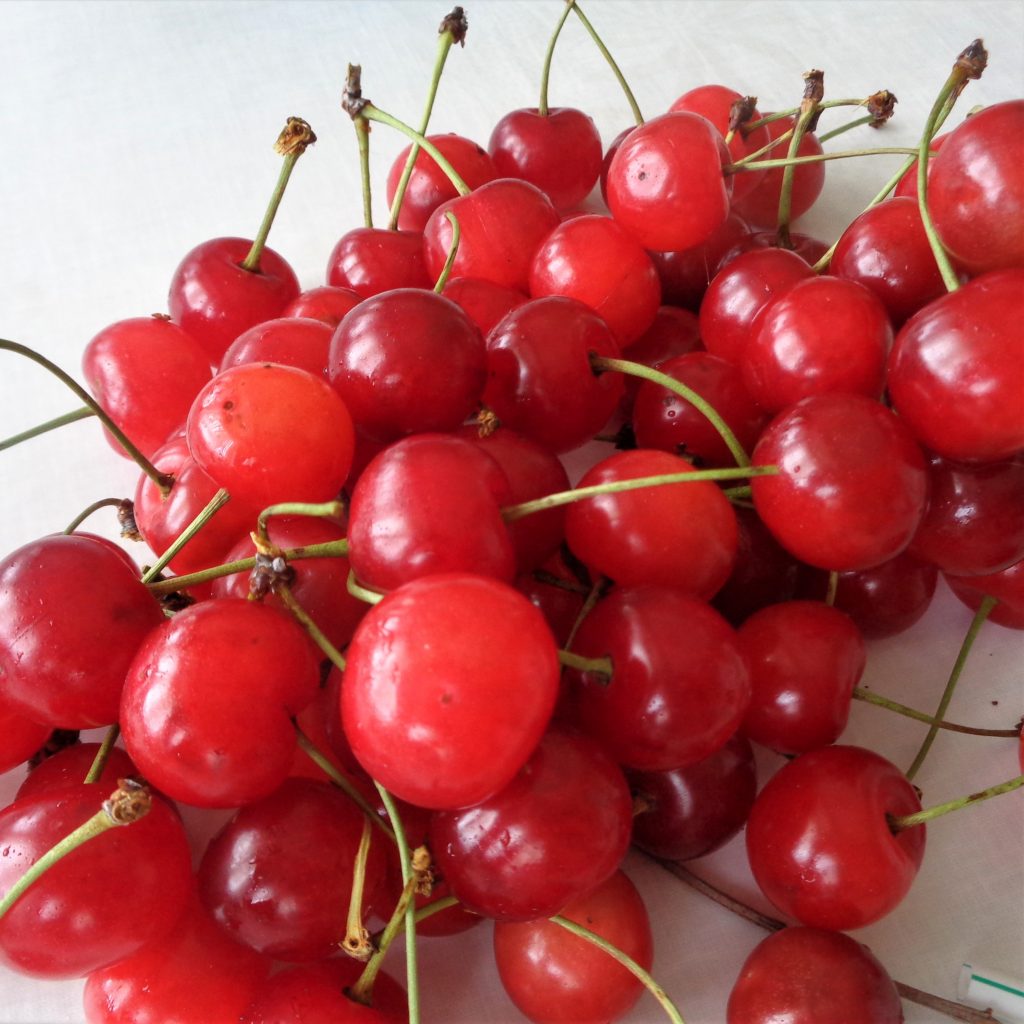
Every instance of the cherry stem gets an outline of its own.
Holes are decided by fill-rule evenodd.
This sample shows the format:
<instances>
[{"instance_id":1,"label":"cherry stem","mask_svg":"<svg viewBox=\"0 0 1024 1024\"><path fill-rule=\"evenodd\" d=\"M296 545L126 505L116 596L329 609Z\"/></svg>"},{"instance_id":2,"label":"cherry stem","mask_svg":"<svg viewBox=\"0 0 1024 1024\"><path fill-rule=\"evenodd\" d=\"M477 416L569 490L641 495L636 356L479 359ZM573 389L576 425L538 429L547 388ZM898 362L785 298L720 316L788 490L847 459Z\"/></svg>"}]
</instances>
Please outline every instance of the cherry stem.
<instances>
[{"instance_id":1,"label":"cherry stem","mask_svg":"<svg viewBox=\"0 0 1024 1024\"><path fill-rule=\"evenodd\" d=\"M850 121L827 132L817 135L819 143L824 143L847 132L863 125L869 125L878 123L876 119L873 115L869 114L864 116Z\"/></svg>"},{"instance_id":2,"label":"cherry stem","mask_svg":"<svg viewBox=\"0 0 1024 1024\"><path fill-rule=\"evenodd\" d=\"M83 844L101 835L110 828L129 825L145 816L151 805L150 791L143 784L130 779L119 781L119 786L103 804L98 812L58 842L39 858L11 887L0 902L0 920L29 888L52 867Z\"/></svg>"},{"instance_id":3,"label":"cherry stem","mask_svg":"<svg viewBox=\"0 0 1024 1024\"><path fill-rule=\"evenodd\" d=\"M358 980L349 990L350 998L365 1005L370 1005L372 988L379 973L384 959L393 941L404 929L407 923L407 912L410 907L415 907L414 899L416 884L416 878L411 876L404 885L393 912L379 938L377 951L372 954Z\"/></svg>"},{"instance_id":4,"label":"cherry stem","mask_svg":"<svg viewBox=\"0 0 1024 1024\"><path fill-rule=\"evenodd\" d=\"M446 896L419 907L416 911L415 917L417 924L451 907L459 905L459 900L453 896ZM370 938L377 944L383 938L383 929ZM404 931L404 915L399 927Z\"/></svg>"},{"instance_id":5,"label":"cherry stem","mask_svg":"<svg viewBox=\"0 0 1024 1024\"><path fill-rule=\"evenodd\" d=\"M800 106L785 110L777 111L741 125L741 130L745 135L768 124L790 117L797 116L800 112ZM853 106L857 107L864 106L871 98L858 97L860 98L847 98L821 101L818 105L819 110L824 110L839 107Z\"/></svg>"},{"instance_id":6,"label":"cherry stem","mask_svg":"<svg viewBox=\"0 0 1024 1024\"><path fill-rule=\"evenodd\" d=\"M938 235L927 202L927 169L931 140L936 132L940 117L944 109L955 101L970 79L980 77L988 56L978 39L973 43L959 55L951 73L941 89L926 120L918 150L917 184L919 209L922 223L941 275L948 292L953 292L960 287L958 276Z\"/></svg>"},{"instance_id":7,"label":"cherry stem","mask_svg":"<svg viewBox=\"0 0 1024 1024\"><path fill-rule=\"evenodd\" d=\"M805 84L804 95L790 140L787 159L791 161L797 157L800 144L819 116L819 104L823 97L823 72L816 70L812 70L804 74ZM792 217L792 194L796 168L791 162L784 166L777 217L777 242L780 248L793 249L790 233L790 224Z\"/></svg>"},{"instance_id":8,"label":"cherry stem","mask_svg":"<svg viewBox=\"0 0 1024 1024\"><path fill-rule=\"evenodd\" d=\"M976 736L1011 738L1019 737L1021 733L1020 727L1012 729L991 729L967 726L941 720L882 696L859 687L853 690L854 699L885 708L909 718L949 731Z\"/></svg>"},{"instance_id":9,"label":"cherry stem","mask_svg":"<svg viewBox=\"0 0 1024 1024\"><path fill-rule=\"evenodd\" d=\"M374 605L378 603L384 598L384 594L369 589L362 586L357 580L353 571L350 570L346 582L346 586L349 593L357 599L369 604Z\"/></svg>"},{"instance_id":10,"label":"cherry stem","mask_svg":"<svg viewBox=\"0 0 1024 1024\"><path fill-rule=\"evenodd\" d=\"M739 467L750 467L750 460L734 433L718 412L701 396L686 385L658 370L633 361L593 355L591 359L591 365L596 371L613 370L658 384L690 403L708 420L722 438Z\"/></svg>"},{"instance_id":11,"label":"cherry stem","mask_svg":"<svg viewBox=\"0 0 1024 1024\"><path fill-rule=\"evenodd\" d=\"M943 720L956 686L978 633L983 624L997 603L996 599L990 596L985 596L974 616L963 641L941 697L934 717L939 721ZM939 729L938 725L932 725L906 774L907 779L912 781L923 763L934 741Z\"/></svg>"},{"instance_id":12,"label":"cherry stem","mask_svg":"<svg viewBox=\"0 0 1024 1024\"><path fill-rule=\"evenodd\" d=\"M903 830L924 824L934 819L968 806L1012 791L1024 787L1024 773L1004 782L966 796L960 797L908 815L897 817L887 815L891 831L895 834Z\"/></svg>"},{"instance_id":13,"label":"cherry stem","mask_svg":"<svg viewBox=\"0 0 1024 1024\"><path fill-rule=\"evenodd\" d=\"M604 677L603 683L610 682L613 674L613 665L610 657L606 656L591 658L580 655L564 649L558 649L558 659L561 665L582 672L595 674Z\"/></svg>"},{"instance_id":14,"label":"cherry stem","mask_svg":"<svg viewBox=\"0 0 1024 1024\"><path fill-rule=\"evenodd\" d=\"M664 990L645 969L620 949L599 935L568 919L560 914L549 918L552 922L603 951L624 967L637 978L664 1009L669 1019L676 1024L684 1024L681 1014Z\"/></svg>"},{"instance_id":15,"label":"cherry stem","mask_svg":"<svg viewBox=\"0 0 1024 1024\"><path fill-rule=\"evenodd\" d=\"M95 415L94 409L87 407L83 407L45 422L27 430L11 436L0 441L0 451L13 447L25 441L44 434L63 426Z\"/></svg>"},{"instance_id":16,"label":"cherry stem","mask_svg":"<svg viewBox=\"0 0 1024 1024\"><path fill-rule=\"evenodd\" d=\"M287 583L279 583L273 588L274 592L323 653L339 671L344 672L346 665L346 659L326 636L296 598Z\"/></svg>"},{"instance_id":17,"label":"cherry stem","mask_svg":"<svg viewBox=\"0 0 1024 1024\"><path fill-rule=\"evenodd\" d=\"M834 607L837 594L839 582L839 572L834 570L829 572L827 587L824 603L830 607Z\"/></svg>"},{"instance_id":18,"label":"cherry stem","mask_svg":"<svg viewBox=\"0 0 1024 1024\"><path fill-rule=\"evenodd\" d=\"M443 290L447 283L452 271L461 239L461 229L458 219L452 211L448 210L444 213L452 228L452 240L446 260L433 290L437 294L442 294Z\"/></svg>"},{"instance_id":19,"label":"cherry stem","mask_svg":"<svg viewBox=\"0 0 1024 1024\"><path fill-rule=\"evenodd\" d=\"M749 503L743 499L749 499L752 495L752 487L749 485L743 485L734 487L723 489L723 493L730 502L747 505Z\"/></svg>"},{"instance_id":20,"label":"cherry stem","mask_svg":"<svg viewBox=\"0 0 1024 1024\"><path fill-rule=\"evenodd\" d=\"M317 518L334 519L343 519L345 512L344 506L339 500L321 503L306 503L296 502L280 503L266 507L258 514L257 521L258 546L268 551L272 549L275 554L279 554L280 550L273 546L268 534L268 520L275 516L291 516L298 515Z\"/></svg>"},{"instance_id":21,"label":"cherry stem","mask_svg":"<svg viewBox=\"0 0 1024 1024\"><path fill-rule=\"evenodd\" d=\"M908 147L875 147L859 150L847 150L793 158L762 160L745 160L723 165L723 173L728 174L750 170L767 169L816 163L874 155L912 155L916 157L919 151Z\"/></svg>"},{"instance_id":22,"label":"cherry stem","mask_svg":"<svg viewBox=\"0 0 1024 1024\"><path fill-rule=\"evenodd\" d=\"M417 881L412 866L412 860L404 828L393 799L388 791L374 779L374 783L389 817L396 839L403 884L403 896L406 900L404 911L406 940L406 962L409 1024L418 1024L420 1019L416 935L416 909L412 894ZM386 950L382 939L382 952Z\"/></svg>"},{"instance_id":23,"label":"cherry stem","mask_svg":"<svg viewBox=\"0 0 1024 1024\"><path fill-rule=\"evenodd\" d=\"M109 727L88 771L83 782L87 784L98 782L109 758L110 753L114 746L120 734L120 728L117 722Z\"/></svg>"},{"instance_id":24,"label":"cherry stem","mask_svg":"<svg viewBox=\"0 0 1024 1024\"><path fill-rule=\"evenodd\" d=\"M644 124L644 120L635 97L623 74L599 35L585 15L576 0L566 0L567 6L575 13L608 64L619 84L631 109L634 121L637 126Z\"/></svg>"},{"instance_id":25,"label":"cherry stem","mask_svg":"<svg viewBox=\"0 0 1024 1024\"><path fill-rule=\"evenodd\" d=\"M548 93L550 70L555 47L563 27L573 8L573 3L566 3L563 11L558 21L546 51L542 70L540 94L538 109L538 114L543 117L547 117L549 112Z\"/></svg>"},{"instance_id":26,"label":"cherry stem","mask_svg":"<svg viewBox=\"0 0 1024 1024\"><path fill-rule=\"evenodd\" d=\"M346 933L341 945L345 953L356 960L369 961L374 954L374 947L370 940L369 934L363 922L362 911L363 896L365 887L366 867L372 835L370 822L364 817L362 833L353 868L353 881L346 926Z\"/></svg>"},{"instance_id":27,"label":"cherry stem","mask_svg":"<svg viewBox=\"0 0 1024 1024\"><path fill-rule=\"evenodd\" d=\"M365 797L333 764L313 743L297 723L293 720L298 746L329 778L332 783L349 797L362 811L367 820L380 829L393 843L397 843L396 835Z\"/></svg>"},{"instance_id":28,"label":"cherry stem","mask_svg":"<svg viewBox=\"0 0 1024 1024\"><path fill-rule=\"evenodd\" d=\"M784 922L757 911L695 875L681 864L648 855L657 864L696 891L748 921L768 931L778 931L788 926ZM952 1019L971 1024L1002 1024L987 1010L981 1011L921 990L894 979L893 983L902 999L936 1010Z\"/></svg>"},{"instance_id":29,"label":"cherry stem","mask_svg":"<svg viewBox=\"0 0 1024 1024\"><path fill-rule=\"evenodd\" d=\"M230 500L230 495L226 489L221 488L208 503L150 568L146 570L142 577L142 583L150 584L218 510Z\"/></svg>"},{"instance_id":30,"label":"cherry stem","mask_svg":"<svg viewBox=\"0 0 1024 1024\"><path fill-rule=\"evenodd\" d=\"M94 513L105 507L120 507L125 499L115 498L112 497L99 500L91 504L74 518L64 531L65 535L73 534L83 522L87 519Z\"/></svg>"},{"instance_id":31,"label":"cherry stem","mask_svg":"<svg viewBox=\"0 0 1024 1024\"><path fill-rule=\"evenodd\" d=\"M419 133L426 135L438 89L447 58L452 46L456 42L463 46L468 26L463 9L457 6L442 22L439 29L438 48L423 116L420 123ZM391 207L388 226L389 230L397 229L401 208L420 148L419 143L413 143L398 183Z\"/></svg>"},{"instance_id":32,"label":"cherry stem","mask_svg":"<svg viewBox=\"0 0 1024 1024\"><path fill-rule=\"evenodd\" d=\"M289 117L285 126L280 133L274 145L275 152L284 157L283 165L259 230L245 259L241 265L242 269L254 273L259 273L261 260L268 236L295 164L304 151L316 141L316 136L307 122L297 117Z\"/></svg>"},{"instance_id":33,"label":"cherry stem","mask_svg":"<svg viewBox=\"0 0 1024 1024\"><path fill-rule=\"evenodd\" d=\"M129 456L153 482L165 497L169 493L173 482L173 476L159 472L137 447L130 440L94 398L66 372L45 357L24 345L0 337L0 351L9 351L27 358L41 366L55 376L79 397L92 413L96 415Z\"/></svg>"},{"instance_id":34,"label":"cherry stem","mask_svg":"<svg viewBox=\"0 0 1024 1024\"><path fill-rule=\"evenodd\" d=\"M606 589L606 585L609 581L605 577L595 582L589 591L573 623L564 645L565 649L564 653L568 653L583 622L596 605L598 601ZM611 662L608 658L609 672L609 678L611 674Z\"/></svg>"},{"instance_id":35,"label":"cherry stem","mask_svg":"<svg viewBox=\"0 0 1024 1024\"><path fill-rule=\"evenodd\" d=\"M780 469L776 466L703 470L666 474L616 481L559 492L537 499L504 508L501 513L507 523L528 515L600 495L624 492L649 487L691 482L742 479L758 476L778 475Z\"/></svg>"}]
</instances>

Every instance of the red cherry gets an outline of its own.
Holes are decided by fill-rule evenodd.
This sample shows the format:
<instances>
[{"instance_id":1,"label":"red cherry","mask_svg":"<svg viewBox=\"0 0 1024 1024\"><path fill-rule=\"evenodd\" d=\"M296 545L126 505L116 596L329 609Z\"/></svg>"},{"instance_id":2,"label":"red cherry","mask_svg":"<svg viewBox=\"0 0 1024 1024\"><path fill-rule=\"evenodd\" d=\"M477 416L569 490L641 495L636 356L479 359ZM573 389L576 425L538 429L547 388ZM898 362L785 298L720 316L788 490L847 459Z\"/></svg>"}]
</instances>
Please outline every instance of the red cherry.
<instances>
[{"instance_id":1,"label":"red cherry","mask_svg":"<svg viewBox=\"0 0 1024 1024\"><path fill-rule=\"evenodd\" d=\"M496 324L514 309L528 301L528 296L517 290L501 286L488 281L470 278L450 278L441 292L444 296L459 305L480 331L485 338Z\"/></svg>"},{"instance_id":2,"label":"red cherry","mask_svg":"<svg viewBox=\"0 0 1024 1024\"><path fill-rule=\"evenodd\" d=\"M917 175L918 163L916 157L911 166L902 176L893 193L893 198L902 198L909 197L916 203L918 199ZM930 185L935 165L934 155L946 143L950 133L945 133L932 138L930 145L930 149L932 153L927 166L927 177ZM931 198L929 189L929 202Z\"/></svg>"},{"instance_id":3,"label":"red cherry","mask_svg":"<svg viewBox=\"0 0 1024 1024\"><path fill-rule=\"evenodd\" d=\"M77 742L58 751L30 769L16 794L16 800L82 783L90 769L101 746L98 742L83 743ZM109 750L103 770L95 784L103 787L104 796L109 795L117 786L119 779L139 776L138 769L123 748L115 746Z\"/></svg>"},{"instance_id":4,"label":"red cherry","mask_svg":"<svg viewBox=\"0 0 1024 1024\"><path fill-rule=\"evenodd\" d=\"M722 269L735 258L745 252L769 249L783 249L800 257L810 266L814 266L830 248L830 244L804 233L793 231L789 232L788 245L781 245L777 231L759 231L750 229L746 235L741 237L735 245L720 258L717 268Z\"/></svg>"},{"instance_id":5,"label":"red cherry","mask_svg":"<svg viewBox=\"0 0 1024 1024\"><path fill-rule=\"evenodd\" d=\"M705 118L687 111L662 115L633 130L623 141L609 168L607 183L608 204L614 218L648 250L673 251L691 248L706 242L728 217L732 182L722 174L722 166L729 158L720 134Z\"/></svg>"},{"instance_id":6,"label":"red cherry","mask_svg":"<svg viewBox=\"0 0 1024 1024\"><path fill-rule=\"evenodd\" d=\"M226 237L209 240L195 247L183 258L172 278L168 299L168 307L173 321L205 348L210 362L216 365L232 341L251 326L282 315L284 308L299 295L300 289L295 273L283 257L268 247L263 248L259 271L247 271L241 267L253 243L243 238Z\"/></svg>"},{"instance_id":7,"label":"red cherry","mask_svg":"<svg viewBox=\"0 0 1024 1024\"><path fill-rule=\"evenodd\" d=\"M364 299L395 288L430 288L433 284L423 260L423 237L419 232L364 228L350 230L337 242L329 258L327 272L327 285L351 289Z\"/></svg>"},{"instance_id":8,"label":"red cherry","mask_svg":"<svg viewBox=\"0 0 1024 1024\"><path fill-rule=\"evenodd\" d=\"M543 115L535 108L514 110L500 119L491 134L487 148L500 176L510 178L522 178L545 192L556 209L568 209L582 201L598 181L602 160L601 140L593 119L577 108L551 107Z\"/></svg>"},{"instance_id":9,"label":"red cherry","mask_svg":"<svg viewBox=\"0 0 1024 1024\"><path fill-rule=\"evenodd\" d=\"M659 307L651 327L629 348L628 359L659 370L669 359L703 349L697 317L688 310L666 305ZM635 376L626 376L623 381L625 393L619 408L625 418L629 418L634 407L635 397L643 382Z\"/></svg>"},{"instance_id":10,"label":"red cherry","mask_svg":"<svg viewBox=\"0 0 1024 1024\"><path fill-rule=\"evenodd\" d=\"M3 746L0 750L0 773L9 771L19 766L42 748L53 730L51 726L34 721L9 705L6 695L0 693L0 734L3 738Z\"/></svg>"},{"instance_id":11,"label":"red cherry","mask_svg":"<svg viewBox=\"0 0 1024 1024\"><path fill-rule=\"evenodd\" d=\"M533 752L550 719L557 692L559 671L555 645L543 617L523 596L504 583L487 577L452 573L415 580L388 595L367 613L350 644L342 694L344 730L359 761L374 778L407 802L433 808L459 808L481 802L509 783Z\"/></svg>"},{"instance_id":12,"label":"red cherry","mask_svg":"<svg viewBox=\"0 0 1024 1024\"><path fill-rule=\"evenodd\" d=\"M220 363L220 371L247 363L265 363L270 362L302 369L316 377L327 377L327 355L332 334L331 328L319 319L282 317L259 324L242 333L227 349Z\"/></svg>"},{"instance_id":13,"label":"red cherry","mask_svg":"<svg viewBox=\"0 0 1024 1024\"><path fill-rule=\"evenodd\" d=\"M350 288L325 285L309 289L303 292L282 312L282 316L288 318L304 318L315 319L334 327L339 323L343 316L361 300L361 296Z\"/></svg>"},{"instance_id":14,"label":"red cherry","mask_svg":"<svg viewBox=\"0 0 1024 1024\"><path fill-rule=\"evenodd\" d=\"M994 622L1007 628L1024 629L1024 559L999 572L980 576L957 576L947 575L946 579L954 593L968 607L977 610L985 596L996 598L998 602L988 617Z\"/></svg>"},{"instance_id":15,"label":"red cherry","mask_svg":"<svg viewBox=\"0 0 1024 1024\"><path fill-rule=\"evenodd\" d=\"M846 930L865 926L887 915L906 895L922 861L926 828L918 826L893 833L888 820L921 810L916 792L899 769L872 751L852 746L831 746L807 753L788 763L768 782L755 801L745 832L751 870L764 895L783 913L813 927Z\"/></svg>"}]
</instances>

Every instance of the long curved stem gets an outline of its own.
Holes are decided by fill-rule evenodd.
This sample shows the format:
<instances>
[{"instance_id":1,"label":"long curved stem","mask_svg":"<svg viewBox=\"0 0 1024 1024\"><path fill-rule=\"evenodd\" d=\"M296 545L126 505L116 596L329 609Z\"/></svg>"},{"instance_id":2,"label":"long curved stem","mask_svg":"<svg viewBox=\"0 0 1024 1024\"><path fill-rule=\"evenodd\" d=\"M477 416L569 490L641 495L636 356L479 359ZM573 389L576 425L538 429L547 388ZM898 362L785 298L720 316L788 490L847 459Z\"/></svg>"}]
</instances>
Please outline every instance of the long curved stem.
<instances>
[{"instance_id":1,"label":"long curved stem","mask_svg":"<svg viewBox=\"0 0 1024 1024\"><path fill-rule=\"evenodd\" d=\"M14 435L0 441L0 451L13 447L23 442L79 420L91 417L95 414L94 409L87 407L83 407L59 416Z\"/></svg>"},{"instance_id":2,"label":"long curved stem","mask_svg":"<svg viewBox=\"0 0 1024 1024\"><path fill-rule=\"evenodd\" d=\"M573 3L566 3L550 40L546 51L542 70L540 94L538 109L540 116L548 116L549 109L548 100L548 92L550 72L555 47L564 25L573 9Z\"/></svg>"},{"instance_id":3,"label":"long curved stem","mask_svg":"<svg viewBox=\"0 0 1024 1024\"><path fill-rule=\"evenodd\" d=\"M567 4L576 15L591 37L612 71L621 87L632 112L636 126L644 124L644 120L635 97L623 74L597 32L584 14L578 3L573 0L566 0Z\"/></svg>"},{"instance_id":4,"label":"long curved stem","mask_svg":"<svg viewBox=\"0 0 1024 1024\"><path fill-rule=\"evenodd\" d=\"M962 725L944 721L872 692L858 687L853 690L853 698L894 712L917 721L945 730L969 735L1004 738L1014 738L1020 735L1022 729L989 729Z\"/></svg>"},{"instance_id":5,"label":"long curved stem","mask_svg":"<svg viewBox=\"0 0 1024 1024\"><path fill-rule=\"evenodd\" d=\"M823 91L823 74L819 71L810 71L805 76L805 91L799 114L794 125L793 134L790 140L787 158L791 161L797 157L801 142L817 118ZM777 241L780 247L792 248L790 233L790 224L792 212L792 195L796 167L790 162L784 167L777 216Z\"/></svg>"},{"instance_id":6,"label":"long curved stem","mask_svg":"<svg viewBox=\"0 0 1024 1024\"><path fill-rule=\"evenodd\" d=\"M966 796L960 797L908 815L890 818L890 828L894 833L926 823L934 819L976 803L1016 790L1024 786L1024 773L1004 782Z\"/></svg>"},{"instance_id":7,"label":"long curved stem","mask_svg":"<svg viewBox=\"0 0 1024 1024\"><path fill-rule=\"evenodd\" d=\"M148 584L152 582L217 511L230 500L229 492L222 488L214 496L210 501L158 559L146 572L141 579L143 583Z\"/></svg>"},{"instance_id":8,"label":"long curved stem","mask_svg":"<svg viewBox=\"0 0 1024 1024\"><path fill-rule=\"evenodd\" d=\"M74 533L82 523L94 513L105 507L120 507L123 503L125 499L113 498L105 498L94 502L76 516L63 531L67 535Z\"/></svg>"}]
</instances>

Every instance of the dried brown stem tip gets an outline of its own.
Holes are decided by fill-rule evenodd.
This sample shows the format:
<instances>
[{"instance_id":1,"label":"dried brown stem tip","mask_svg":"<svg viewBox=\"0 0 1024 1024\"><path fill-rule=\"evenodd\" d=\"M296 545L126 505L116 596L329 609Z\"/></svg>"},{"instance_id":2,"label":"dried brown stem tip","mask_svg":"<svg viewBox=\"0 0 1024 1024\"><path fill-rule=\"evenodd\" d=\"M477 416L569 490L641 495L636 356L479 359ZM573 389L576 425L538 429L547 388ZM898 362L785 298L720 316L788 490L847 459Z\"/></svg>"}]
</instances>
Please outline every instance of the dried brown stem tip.
<instances>
[{"instance_id":1,"label":"dried brown stem tip","mask_svg":"<svg viewBox=\"0 0 1024 1024\"><path fill-rule=\"evenodd\" d=\"M757 103L757 98L752 96L744 96L734 101L730 108L728 131L733 132L740 129L744 123L752 119Z\"/></svg>"},{"instance_id":2,"label":"dried brown stem tip","mask_svg":"<svg viewBox=\"0 0 1024 1024\"><path fill-rule=\"evenodd\" d=\"M281 156L301 156L308 146L316 142L316 136L311 127L304 119L297 117L289 117L275 144L275 151Z\"/></svg>"},{"instance_id":3,"label":"dried brown stem tip","mask_svg":"<svg viewBox=\"0 0 1024 1024\"><path fill-rule=\"evenodd\" d=\"M115 825L129 825L142 818L150 811L152 802L150 791L144 782L133 778L119 779L117 790L102 804L105 812Z\"/></svg>"},{"instance_id":4,"label":"dried brown stem tip","mask_svg":"<svg viewBox=\"0 0 1024 1024\"><path fill-rule=\"evenodd\" d=\"M438 31L439 36L449 32L454 42L464 47L465 39L468 29L468 21L463 8L457 5L441 22Z\"/></svg>"},{"instance_id":5,"label":"dried brown stem tip","mask_svg":"<svg viewBox=\"0 0 1024 1024\"><path fill-rule=\"evenodd\" d=\"M355 120L359 117L362 111L369 102L362 97L361 82L361 65L348 64L345 87L341 105L343 110Z\"/></svg>"},{"instance_id":6,"label":"dried brown stem tip","mask_svg":"<svg viewBox=\"0 0 1024 1024\"><path fill-rule=\"evenodd\" d=\"M981 38L973 40L958 57L953 67L965 70L967 79L979 79L987 67L988 55Z\"/></svg>"},{"instance_id":7,"label":"dried brown stem tip","mask_svg":"<svg viewBox=\"0 0 1024 1024\"><path fill-rule=\"evenodd\" d=\"M259 551L255 557L255 564L250 578L249 589L251 599L260 600L283 585L290 585L295 580L295 571L287 562L283 555L278 552L276 554Z\"/></svg>"},{"instance_id":8,"label":"dried brown stem tip","mask_svg":"<svg viewBox=\"0 0 1024 1024\"><path fill-rule=\"evenodd\" d=\"M803 74L803 77L805 82L802 107L815 103L821 102L824 95L824 88L823 83L824 75L823 71L813 69Z\"/></svg>"},{"instance_id":9,"label":"dried brown stem tip","mask_svg":"<svg viewBox=\"0 0 1024 1024\"><path fill-rule=\"evenodd\" d=\"M117 519L120 526L121 538L136 541L142 541L143 537L139 531L135 517L133 500L125 498L117 506Z\"/></svg>"},{"instance_id":10,"label":"dried brown stem tip","mask_svg":"<svg viewBox=\"0 0 1024 1024\"><path fill-rule=\"evenodd\" d=\"M872 118L870 126L874 128L879 128L893 116L895 106L898 101L895 95L886 89L867 97L866 106Z\"/></svg>"}]
</instances>

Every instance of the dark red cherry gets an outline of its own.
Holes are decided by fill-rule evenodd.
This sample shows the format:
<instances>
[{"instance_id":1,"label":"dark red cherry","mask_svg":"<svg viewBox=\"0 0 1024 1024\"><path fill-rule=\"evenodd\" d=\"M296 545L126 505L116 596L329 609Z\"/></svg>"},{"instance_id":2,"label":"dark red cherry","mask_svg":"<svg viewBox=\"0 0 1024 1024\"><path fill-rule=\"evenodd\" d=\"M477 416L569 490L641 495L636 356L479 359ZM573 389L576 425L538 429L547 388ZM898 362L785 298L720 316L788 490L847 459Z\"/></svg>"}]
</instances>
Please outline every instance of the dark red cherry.
<instances>
[{"instance_id":1,"label":"dark red cherry","mask_svg":"<svg viewBox=\"0 0 1024 1024\"><path fill-rule=\"evenodd\" d=\"M828 243L802 232L790 231L787 245L781 244L777 231L757 230L750 229L747 234L739 238L736 244L721 257L718 265L719 269L723 268L737 256L745 252L767 249L783 249L800 257L810 266L814 266L831 247Z\"/></svg>"},{"instance_id":2,"label":"dark red cherry","mask_svg":"<svg viewBox=\"0 0 1024 1024\"><path fill-rule=\"evenodd\" d=\"M306 318L319 320L331 327L335 327L344 315L360 301L362 297L352 289L336 286L325 285L312 288L303 292L283 311L282 316L292 318Z\"/></svg>"},{"instance_id":3,"label":"dark red cherry","mask_svg":"<svg viewBox=\"0 0 1024 1024\"><path fill-rule=\"evenodd\" d=\"M459 277L449 279L442 292L444 296L459 305L485 338L496 324L514 309L528 301L528 296L520 291L479 279Z\"/></svg>"},{"instance_id":4,"label":"dark red cherry","mask_svg":"<svg viewBox=\"0 0 1024 1024\"><path fill-rule=\"evenodd\" d=\"M980 576L957 576L947 575L946 579L954 593L968 607L977 610L985 596L996 598L998 602L988 617L993 621L1008 628L1024 629L1024 559L999 572Z\"/></svg>"},{"instance_id":5,"label":"dark red cherry","mask_svg":"<svg viewBox=\"0 0 1024 1024\"><path fill-rule=\"evenodd\" d=\"M366 228L354 228L341 237L330 254L327 270L327 283L331 286L351 289L364 298L397 288L430 288L434 286L423 260L423 237L419 232Z\"/></svg>"},{"instance_id":6,"label":"dark red cherry","mask_svg":"<svg viewBox=\"0 0 1024 1024\"><path fill-rule=\"evenodd\" d=\"M314 376L327 377L327 355L333 330L324 321L308 318L282 317L259 324L242 333L227 349L219 367L221 371L246 363L263 363L270 362L300 368Z\"/></svg>"},{"instance_id":7,"label":"dark red cherry","mask_svg":"<svg viewBox=\"0 0 1024 1024\"><path fill-rule=\"evenodd\" d=\"M672 358L703 349L697 317L688 310L663 304L658 310L650 327L630 348L627 354L630 360L656 369ZM625 418L629 418L634 405L636 395L642 383L642 379L632 376L625 376L624 381L625 394L619 408Z\"/></svg>"}]
</instances>

